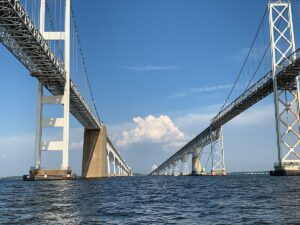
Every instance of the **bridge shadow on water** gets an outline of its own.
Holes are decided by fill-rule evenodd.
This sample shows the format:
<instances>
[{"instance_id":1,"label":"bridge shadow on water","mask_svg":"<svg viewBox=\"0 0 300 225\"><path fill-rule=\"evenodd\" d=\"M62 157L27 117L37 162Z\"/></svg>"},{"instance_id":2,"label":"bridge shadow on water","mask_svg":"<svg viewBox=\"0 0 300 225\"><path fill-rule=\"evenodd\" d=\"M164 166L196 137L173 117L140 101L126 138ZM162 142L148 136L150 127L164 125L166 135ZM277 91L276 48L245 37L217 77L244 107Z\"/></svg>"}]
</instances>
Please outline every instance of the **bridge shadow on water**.
<instances>
[{"instance_id":1,"label":"bridge shadow on water","mask_svg":"<svg viewBox=\"0 0 300 225\"><path fill-rule=\"evenodd\" d=\"M154 176L124 177L92 180L34 182L23 182L17 179L0 179L0 224L127 224L251 224L256 223L261 224L296 223L300 221L300 214L296 207L300 202L299 177L272 177L265 175L230 175L226 177L158 177Z\"/></svg>"}]
</instances>

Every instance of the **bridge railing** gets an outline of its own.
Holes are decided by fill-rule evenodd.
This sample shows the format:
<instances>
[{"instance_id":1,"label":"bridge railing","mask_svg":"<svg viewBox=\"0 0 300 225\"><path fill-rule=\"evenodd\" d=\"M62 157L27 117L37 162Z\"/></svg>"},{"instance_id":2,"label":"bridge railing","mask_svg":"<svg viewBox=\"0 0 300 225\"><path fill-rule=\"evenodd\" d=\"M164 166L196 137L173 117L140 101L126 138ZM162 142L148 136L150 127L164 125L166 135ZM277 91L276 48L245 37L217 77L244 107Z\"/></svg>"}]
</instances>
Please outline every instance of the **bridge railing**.
<instances>
[{"instance_id":1,"label":"bridge railing","mask_svg":"<svg viewBox=\"0 0 300 225\"><path fill-rule=\"evenodd\" d=\"M74 83L73 84L72 79L70 83L71 88L71 101L80 101L80 105L81 103L84 107L85 112L80 111L81 115L76 115L80 112L75 111L77 110L72 110L73 105L69 106L71 107L71 112L84 126L85 127L91 129L98 129L100 126L100 122L97 117L96 119L95 113L94 113L86 102L84 98L78 90ZM90 123L86 123L85 120L81 119L80 118L85 115L83 114L90 115L91 119ZM72 96L72 95L74 95L76 96Z\"/></svg>"},{"instance_id":2,"label":"bridge railing","mask_svg":"<svg viewBox=\"0 0 300 225\"><path fill-rule=\"evenodd\" d=\"M276 69L276 76L280 76L285 69L291 65L297 60L300 58L300 48L297 49L297 50L290 55L279 64L278 65Z\"/></svg>"}]
</instances>

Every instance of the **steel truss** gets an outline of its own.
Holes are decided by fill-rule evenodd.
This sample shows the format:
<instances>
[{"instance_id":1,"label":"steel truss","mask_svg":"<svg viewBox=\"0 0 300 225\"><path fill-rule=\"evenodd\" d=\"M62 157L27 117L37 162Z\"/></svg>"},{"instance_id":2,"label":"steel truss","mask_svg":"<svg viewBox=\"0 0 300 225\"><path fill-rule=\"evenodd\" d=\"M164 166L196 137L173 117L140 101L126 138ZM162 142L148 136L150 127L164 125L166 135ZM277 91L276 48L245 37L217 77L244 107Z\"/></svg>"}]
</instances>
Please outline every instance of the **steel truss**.
<instances>
[{"instance_id":1,"label":"steel truss","mask_svg":"<svg viewBox=\"0 0 300 225\"><path fill-rule=\"evenodd\" d=\"M217 134L211 134L218 137L216 140L211 142L211 151L212 165L212 169L211 171L212 175L226 174L225 162L224 157L224 152L223 137L222 130L221 128L216 131L212 131L212 133L214 132Z\"/></svg>"}]
</instances>

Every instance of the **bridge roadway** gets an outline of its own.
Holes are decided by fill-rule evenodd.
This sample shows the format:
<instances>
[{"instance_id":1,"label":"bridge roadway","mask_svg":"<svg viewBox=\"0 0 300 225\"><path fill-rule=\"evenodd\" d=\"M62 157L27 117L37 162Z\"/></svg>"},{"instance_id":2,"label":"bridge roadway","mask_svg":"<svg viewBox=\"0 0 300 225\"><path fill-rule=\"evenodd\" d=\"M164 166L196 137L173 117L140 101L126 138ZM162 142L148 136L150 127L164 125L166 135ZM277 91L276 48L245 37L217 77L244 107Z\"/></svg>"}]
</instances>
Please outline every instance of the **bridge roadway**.
<instances>
[{"instance_id":1,"label":"bridge roadway","mask_svg":"<svg viewBox=\"0 0 300 225\"><path fill-rule=\"evenodd\" d=\"M183 155L190 154L194 152L199 148L203 148L207 145L216 140L218 137L219 128L226 123L249 108L253 105L261 100L273 92L273 76L272 71L270 71L255 83L251 86L231 103L221 111L212 119L209 127L208 127L179 150L164 162L158 167L150 173L150 175L155 173L165 168L173 162L176 161L181 160ZM282 62L278 66L277 71L275 75L277 79L277 84L279 88L281 87L284 89L296 89L296 85L295 78L299 75L300 67L300 49L298 49Z\"/></svg>"},{"instance_id":2,"label":"bridge roadway","mask_svg":"<svg viewBox=\"0 0 300 225\"><path fill-rule=\"evenodd\" d=\"M39 80L49 91L49 92L55 96L62 96L64 92L64 87L66 79L64 67L62 63L57 58L49 47L47 42L39 31L35 26L23 7L18 0L0 0L0 41L29 71L31 75ZM88 130L99 130L101 126L99 119L93 112L82 96L71 79L70 86L70 113ZM120 156L110 140L107 137L107 144L114 152L124 166L126 170L130 171L130 169Z\"/></svg>"}]
</instances>

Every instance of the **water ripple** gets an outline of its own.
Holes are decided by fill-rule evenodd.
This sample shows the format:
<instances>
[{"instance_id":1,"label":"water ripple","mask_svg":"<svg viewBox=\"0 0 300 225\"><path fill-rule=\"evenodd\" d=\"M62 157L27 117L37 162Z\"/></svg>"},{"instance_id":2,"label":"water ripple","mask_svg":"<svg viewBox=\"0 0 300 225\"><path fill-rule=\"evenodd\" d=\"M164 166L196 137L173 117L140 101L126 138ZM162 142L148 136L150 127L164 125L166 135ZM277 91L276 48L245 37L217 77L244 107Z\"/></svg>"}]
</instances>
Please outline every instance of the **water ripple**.
<instances>
[{"instance_id":1,"label":"water ripple","mask_svg":"<svg viewBox=\"0 0 300 225\"><path fill-rule=\"evenodd\" d=\"M229 176L225 177L140 177L114 178L98 180L57 181L53 182L25 182L18 180L0 179L0 224L295 224L300 223L300 211L296 209L300 203L300 177L239 176Z\"/></svg>"}]
</instances>

